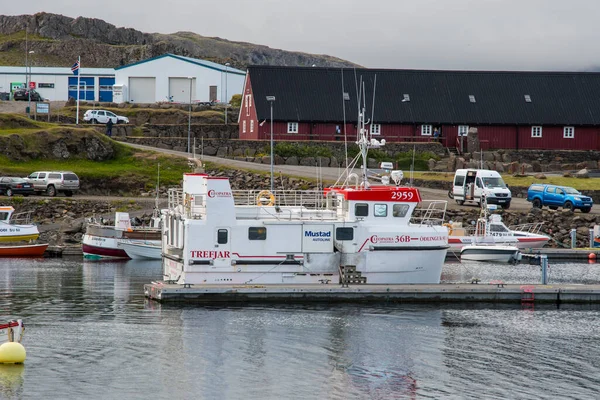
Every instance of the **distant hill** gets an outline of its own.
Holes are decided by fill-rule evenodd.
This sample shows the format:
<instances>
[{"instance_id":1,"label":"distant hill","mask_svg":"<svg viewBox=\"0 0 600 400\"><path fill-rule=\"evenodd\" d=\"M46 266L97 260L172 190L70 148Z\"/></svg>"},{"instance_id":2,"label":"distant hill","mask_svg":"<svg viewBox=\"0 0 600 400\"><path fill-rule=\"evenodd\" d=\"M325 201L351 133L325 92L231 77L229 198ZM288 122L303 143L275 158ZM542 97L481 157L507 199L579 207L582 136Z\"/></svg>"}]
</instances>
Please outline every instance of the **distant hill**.
<instances>
[{"instance_id":1,"label":"distant hill","mask_svg":"<svg viewBox=\"0 0 600 400\"><path fill-rule=\"evenodd\" d=\"M242 42L234 42L219 38L206 37L189 32L179 32L172 34L145 33L129 28L118 28L111 24L99 19L79 17L75 19L61 15L46 13L40 13L33 15L9 16L0 15L0 66L24 66L27 49L33 50L32 65L39 66L71 66L78 56L82 56L82 66L112 68L168 53L208 60L224 64L228 62L235 68L244 69L248 65L316 66L337 67L346 67L359 66L348 61L326 55L317 55L273 49L266 46Z\"/></svg>"}]
</instances>

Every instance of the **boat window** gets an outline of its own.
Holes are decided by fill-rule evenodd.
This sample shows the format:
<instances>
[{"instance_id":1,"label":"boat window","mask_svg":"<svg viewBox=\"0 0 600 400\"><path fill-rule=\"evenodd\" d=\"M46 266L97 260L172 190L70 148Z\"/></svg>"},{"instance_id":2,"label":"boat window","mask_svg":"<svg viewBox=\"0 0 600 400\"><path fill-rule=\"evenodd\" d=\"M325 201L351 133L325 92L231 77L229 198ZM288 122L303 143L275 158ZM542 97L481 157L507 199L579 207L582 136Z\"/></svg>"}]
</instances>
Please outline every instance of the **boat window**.
<instances>
[{"instance_id":1,"label":"boat window","mask_svg":"<svg viewBox=\"0 0 600 400\"><path fill-rule=\"evenodd\" d=\"M355 216L360 217L364 217L368 216L368 212L369 208L367 203L359 203L355 205Z\"/></svg>"},{"instance_id":2,"label":"boat window","mask_svg":"<svg viewBox=\"0 0 600 400\"><path fill-rule=\"evenodd\" d=\"M375 217L386 217L387 215L387 205L385 204L375 204L374 207L374 213Z\"/></svg>"},{"instance_id":3,"label":"boat window","mask_svg":"<svg viewBox=\"0 0 600 400\"><path fill-rule=\"evenodd\" d=\"M220 244L224 244L228 243L228 230L226 229L218 229L217 234L217 243Z\"/></svg>"},{"instance_id":4,"label":"boat window","mask_svg":"<svg viewBox=\"0 0 600 400\"><path fill-rule=\"evenodd\" d=\"M354 239L353 235L354 229L350 227L339 227L341 228L336 228L336 240L343 241L347 241L352 240Z\"/></svg>"},{"instance_id":5,"label":"boat window","mask_svg":"<svg viewBox=\"0 0 600 400\"><path fill-rule=\"evenodd\" d=\"M8 220L9 213L7 212L0 212L0 220L4 221L7 220Z\"/></svg>"},{"instance_id":6,"label":"boat window","mask_svg":"<svg viewBox=\"0 0 600 400\"><path fill-rule=\"evenodd\" d=\"M501 233L505 233L509 232L509 229L505 226L502 224L490 224L489 227L490 232Z\"/></svg>"},{"instance_id":7,"label":"boat window","mask_svg":"<svg viewBox=\"0 0 600 400\"><path fill-rule=\"evenodd\" d=\"M249 227L248 234L248 236L249 240L266 240L267 232L265 227Z\"/></svg>"},{"instance_id":8,"label":"boat window","mask_svg":"<svg viewBox=\"0 0 600 400\"><path fill-rule=\"evenodd\" d=\"M393 217L405 217L409 209L409 205L407 204L394 204L393 207Z\"/></svg>"}]
</instances>

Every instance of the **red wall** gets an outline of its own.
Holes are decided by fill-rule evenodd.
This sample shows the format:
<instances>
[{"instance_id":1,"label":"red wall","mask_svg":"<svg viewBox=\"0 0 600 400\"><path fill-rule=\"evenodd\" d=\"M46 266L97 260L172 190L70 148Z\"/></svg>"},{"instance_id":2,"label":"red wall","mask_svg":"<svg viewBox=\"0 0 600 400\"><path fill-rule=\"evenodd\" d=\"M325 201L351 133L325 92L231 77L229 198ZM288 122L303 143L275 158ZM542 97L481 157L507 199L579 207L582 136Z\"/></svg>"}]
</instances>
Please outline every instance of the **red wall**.
<instances>
[{"instance_id":1,"label":"red wall","mask_svg":"<svg viewBox=\"0 0 600 400\"><path fill-rule=\"evenodd\" d=\"M242 103L240 108L239 125L239 138L241 139L252 140L259 139L259 129L253 95L251 83L247 73L244 92L242 96ZM250 95L250 107L247 107L246 99L246 95ZM243 132L243 128L244 120L246 123L246 133ZM254 121L253 133L251 131L251 121Z\"/></svg>"}]
</instances>

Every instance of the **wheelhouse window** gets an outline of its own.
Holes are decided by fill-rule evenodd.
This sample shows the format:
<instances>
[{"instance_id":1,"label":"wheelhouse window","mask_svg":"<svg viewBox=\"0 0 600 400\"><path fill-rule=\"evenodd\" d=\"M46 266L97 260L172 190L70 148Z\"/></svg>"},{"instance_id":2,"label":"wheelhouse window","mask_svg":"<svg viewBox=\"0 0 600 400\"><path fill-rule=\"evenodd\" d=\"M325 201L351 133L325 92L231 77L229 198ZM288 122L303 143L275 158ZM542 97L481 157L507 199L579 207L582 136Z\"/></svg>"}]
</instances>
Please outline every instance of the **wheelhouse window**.
<instances>
[{"instance_id":1,"label":"wheelhouse window","mask_svg":"<svg viewBox=\"0 0 600 400\"><path fill-rule=\"evenodd\" d=\"M373 135L380 135L381 127L381 125L379 124L371 124L370 127L370 133Z\"/></svg>"},{"instance_id":2,"label":"wheelhouse window","mask_svg":"<svg viewBox=\"0 0 600 400\"><path fill-rule=\"evenodd\" d=\"M393 217L405 217L407 214L409 209L409 205L405 204L394 204L393 207Z\"/></svg>"},{"instance_id":3,"label":"wheelhouse window","mask_svg":"<svg viewBox=\"0 0 600 400\"><path fill-rule=\"evenodd\" d=\"M350 241L354 239L354 229L350 227L339 227L341 228L336 228L336 240L343 241Z\"/></svg>"},{"instance_id":4,"label":"wheelhouse window","mask_svg":"<svg viewBox=\"0 0 600 400\"><path fill-rule=\"evenodd\" d=\"M218 229L217 234L217 243L220 244L224 244L228 243L228 230L226 229Z\"/></svg>"},{"instance_id":5,"label":"wheelhouse window","mask_svg":"<svg viewBox=\"0 0 600 400\"><path fill-rule=\"evenodd\" d=\"M570 127L566 126L563 130L563 138L574 138L574 127Z\"/></svg>"},{"instance_id":6,"label":"wheelhouse window","mask_svg":"<svg viewBox=\"0 0 600 400\"><path fill-rule=\"evenodd\" d=\"M531 135L531 137L536 138L541 138L542 136L542 127L540 126L532 126Z\"/></svg>"},{"instance_id":7,"label":"wheelhouse window","mask_svg":"<svg viewBox=\"0 0 600 400\"><path fill-rule=\"evenodd\" d=\"M369 208L367 203L359 203L355 205L355 216L360 217L365 217L369 215Z\"/></svg>"},{"instance_id":8,"label":"wheelhouse window","mask_svg":"<svg viewBox=\"0 0 600 400\"><path fill-rule=\"evenodd\" d=\"M469 126L465 125L459 125L458 128L458 136L467 136L468 134L468 132Z\"/></svg>"},{"instance_id":9,"label":"wheelhouse window","mask_svg":"<svg viewBox=\"0 0 600 400\"><path fill-rule=\"evenodd\" d=\"M422 125L421 128L421 135L426 136L431 136L432 134L432 125Z\"/></svg>"},{"instance_id":10,"label":"wheelhouse window","mask_svg":"<svg viewBox=\"0 0 600 400\"><path fill-rule=\"evenodd\" d=\"M385 204L375 204L374 207L374 216L377 217L387 217L387 205Z\"/></svg>"},{"instance_id":11,"label":"wheelhouse window","mask_svg":"<svg viewBox=\"0 0 600 400\"><path fill-rule=\"evenodd\" d=\"M287 133L298 133L298 123L296 122L288 122L287 127Z\"/></svg>"},{"instance_id":12,"label":"wheelhouse window","mask_svg":"<svg viewBox=\"0 0 600 400\"><path fill-rule=\"evenodd\" d=\"M267 232L266 228L264 227L249 227L248 234L249 241L250 240L266 240Z\"/></svg>"}]
</instances>

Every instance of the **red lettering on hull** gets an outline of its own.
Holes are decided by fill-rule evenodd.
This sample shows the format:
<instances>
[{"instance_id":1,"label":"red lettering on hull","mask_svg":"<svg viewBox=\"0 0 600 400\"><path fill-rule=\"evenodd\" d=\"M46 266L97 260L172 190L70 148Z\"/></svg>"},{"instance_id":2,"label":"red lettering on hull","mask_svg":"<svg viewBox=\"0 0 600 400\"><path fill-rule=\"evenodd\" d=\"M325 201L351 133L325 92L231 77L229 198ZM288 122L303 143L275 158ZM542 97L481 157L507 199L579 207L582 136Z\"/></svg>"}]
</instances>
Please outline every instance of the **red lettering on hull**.
<instances>
[{"instance_id":1,"label":"red lettering on hull","mask_svg":"<svg viewBox=\"0 0 600 400\"><path fill-rule=\"evenodd\" d=\"M231 258L230 252L228 251L215 251L213 250L209 251L203 250L199 251L195 250L190 251L191 258L202 258L206 259L207 258L211 259L224 258Z\"/></svg>"}]
</instances>

